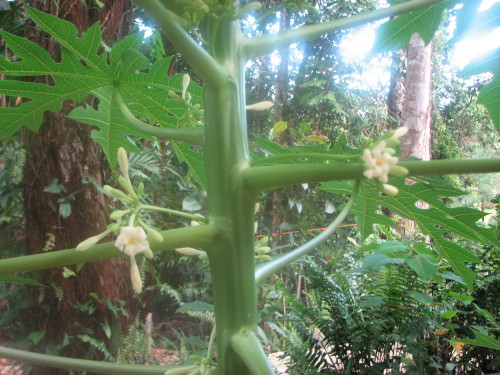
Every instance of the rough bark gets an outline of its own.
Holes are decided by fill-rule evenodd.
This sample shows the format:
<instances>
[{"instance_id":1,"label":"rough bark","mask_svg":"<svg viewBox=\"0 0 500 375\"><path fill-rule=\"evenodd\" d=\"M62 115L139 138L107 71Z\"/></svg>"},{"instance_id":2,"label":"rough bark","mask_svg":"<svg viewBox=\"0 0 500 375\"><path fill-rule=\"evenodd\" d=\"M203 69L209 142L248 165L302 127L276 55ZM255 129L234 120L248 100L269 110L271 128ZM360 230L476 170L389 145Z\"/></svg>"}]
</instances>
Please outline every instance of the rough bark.
<instances>
[{"instance_id":1,"label":"rough bark","mask_svg":"<svg viewBox=\"0 0 500 375\"><path fill-rule=\"evenodd\" d=\"M431 141L431 56L432 48L431 44L425 46L424 42L418 34L414 34L411 38L407 51L407 67L405 83L405 97L401 121L401 126L405 126L410 130L402 140L401 147L401 159L404 160L411 156L424 160L430 160L431 155L430 151Z\"/></svg>"},{"instance_id":2,"label":"rough bark","mask_svg":"<svg viewBox=\"0 0 500 375\"><path fill-rule=\"evenodd\" d=\"M421 37L415 33L411 38L407 50L407 66L404 91L404 103L400 121L400 126L406 126L409 130L401 142L401 160L405 160L409 157L415 157L422 160L430 160L431 156L431 94L432 90L431 83L431 77L432 67L431 60L432 46L430 42L427 47ZM404 226L400 232L404 235L410 235L415 233L415 222L408 220L404 220ZM427 204L419 201L419 208L424 209L428 208Z\"/></svg>"},{"instance_id":3,"label":"rough bark","mask_svg":"<svg viewBox=\"0 0 500 375\"><path fill-rule=\"evenodd\" d=\"M104 198L88 180L102 185L109 167L100 148L90 137L91 128L64 118L74 107L74 103L66 102L61 113L46 113L39 133L23 132L23 141L28 153L24 174L24 196L27 234L26 247L30 254L75 247L82 240L105 230L107 222ZM81 267L72 267L78 276L63 277L61 267L42 272L42 283L52 286L40 291L44 295L32 312L30 325L33 330L44 330L46 334L42 346L47 343L60 344L66 335L72 338L69 345L60 351L62 355L76 357L84 357L89 349L74 336L84 332L83 327L94 337L105 341L101 323L110 322L115 318L112 313L104 304L93 302L98 308L92 315L75 307L79 304L83 305L93 300L89 293L95 293L105 300L125 300L132 301L128 278L129 274L127 263L119 259L86 264ZM47 12L74 23L80 31L85 31L95 22L100 21L106 43L110 43L128 33L132 18L131 1L105 1L102 10L88 2L87 8L81 0L65 1L42 1L32 0L27 3L40 10ZM32 23L27 26L27 37L45 48L58 60L60 52L54 40L41 32ZM72 214L64 220L58 211L58 199L74 194L75 199L71 202ZM42 191L55 177L67 191L56 195ZM38 368L32 373L43 374L64 374L68 371Z\"/></svg>"}]
</instances>

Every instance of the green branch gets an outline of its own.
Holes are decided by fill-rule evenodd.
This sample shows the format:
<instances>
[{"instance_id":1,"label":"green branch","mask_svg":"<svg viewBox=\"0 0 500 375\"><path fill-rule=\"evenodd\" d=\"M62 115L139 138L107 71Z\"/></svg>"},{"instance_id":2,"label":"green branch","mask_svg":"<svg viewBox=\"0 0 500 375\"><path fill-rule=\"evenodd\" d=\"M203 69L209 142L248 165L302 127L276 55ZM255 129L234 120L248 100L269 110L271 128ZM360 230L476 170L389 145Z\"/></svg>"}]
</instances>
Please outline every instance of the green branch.
<instances>
[{"instance_id":1,"label":"green branch","mask_svg":"<svg viewBox=\"0 0 500 375\"><path fill-rule=\"evenodd\" d=\"M193 69L204 82L205 84L213 87L217 87L226 80L227 75L223 68L189 35L175 19L173 13L163 6L159 0L135 0L136 3L146 11L148 15L154 19L156 25L161 28L163 33L167 38L182 55Z\"/></svg>"},{"instance_id":2,"label":"green branch","mask_svg":"<svg viewBox=\"0 0 500 375\"><path fill-rule=\"evenodd\" d=\"M17 361L46 366L59 368L93 372L104 374L129 375L163 375L166 371L178 367L176 366L144 365L130 364L123 364L72 358L68 358L57 356L36 353L3 347L0 347L0 357L12 359Z\"/></svg>"},{"instance_id":3,"label":"green branch","mask_svg":"<svg viewBox=\"0 0 500 375\"><path fill-rule=\"evenodd\" d=\"M309 25L296 29L270 35L250 38L244 42L244 55L248 59L270 53L276 49L285 48L296 42L314 39L324 34L339 30L361 25L385 18L411 12L426 7L438 4L448 0L413 0L394 5L390 7L376 10L328 22Z\"/></svg>"},{"instance_id":4,"label":"green branch","mask_svg":"<svg viewBox=\"0 0 500 375\"><path fill-rule=\"evenodd\" d=\"M360 155L345 155L337 154L315 153L288 153L290 154L274 155L265 157L254 160L251 163L252 167L260 164L272 162L287 161L287 160L300 158L301 159L317 159L321 160L344 161L355 158L359 159Z\"/></svg>"},{"instance_id":5,"label":"green branch","mask_svg":"<svg viewBox=\"0 0 500 375\"><path fill-rule=\"evenodd\" d=\"M260 284L273 274L279 271L301 257L309 253L326 240L339 226L344 220L355 202L359 190L360 180L357 180L354 187L352 194L348 202L339 214L327 228L320 234L296 249L288 253L279 256L267 262L257 266L255 273L256 284Z\"/></svg>"},{"instance_id":6,"label":"green branch","mask_svg":"<svg viewBox=\"0 0 500 375\"><path fill-rule=\"evenodd\" d=\"M129 109L122 97L118 85L115 85L114 89L113 96L121 112L129 124L142 133L160 138L182 141L192 144L201 145L203 144L203 128L164 128L151 125L139 120Z\"/></svg>"},{"instance_id":7,"label":"green branch","mask_svg":"<svg viewBox=\"0 0 500 375\"><path fill-rule=\"evenodd\" d=\"M186 218L189 219L199 222L206 222L206 220L202 215L198 214L191 214L181 211L166 208L150 205L148 205L142 204L138 206L138 211L142 210L143 209L153 211L161 212Z\"/></svg>"},{"instance_id":8,"label":"green branch","mask_svg":"<svg viewBox=\"0 0 500 375\"><path fill-rule=\"evenodd\" d=\"M238 354L245 364L250 370L253 375L274 375L274 372L271 367L264 351L254 332L247 329L242 329L241 331L234 334L230 339L232 348Z\"/></svg>"},{"instance_id":9,"label":"green branch","mask_svg":"<svg viewBox=\"0 0 500 375\"><path fill-rule=\"evenodd\" d=\"M114 246L114 242L106 242L108 243L98 244L84 251L77 251L73 249L62 250L5 259L0 260L0 275L8 275L17 272L26 272L61 266L65 266L93 261L97 261L119 257L124 255ZM159 242L150 237L148 238L152 251L160 251L183 247L191 247L202 248L206 250L211 248L215 239L216 233L216 229L212 224L168 230L161 232L163 238L163 242Z\"/></svg>"},{"instance_id":10,"label":"green branch","mask_svg":"<svg viewBox=\"0 0 500 375\"><path fill-rule=\"evenodd\" d=\"M251 167L242 171L242 182L248 190L256 193L267 189L290 185L305 183L364 178L363 173L365 169L362 163L345 163L341 164L331 163L329 164L303 164L272 166ZM400 162L396 165L409 169L409 175L420 176L455 174L484 173L491 173L500 172L500 159L473 159L471 160L444 160L422 161L408 161Z\"/></svg>"}]
</instances>

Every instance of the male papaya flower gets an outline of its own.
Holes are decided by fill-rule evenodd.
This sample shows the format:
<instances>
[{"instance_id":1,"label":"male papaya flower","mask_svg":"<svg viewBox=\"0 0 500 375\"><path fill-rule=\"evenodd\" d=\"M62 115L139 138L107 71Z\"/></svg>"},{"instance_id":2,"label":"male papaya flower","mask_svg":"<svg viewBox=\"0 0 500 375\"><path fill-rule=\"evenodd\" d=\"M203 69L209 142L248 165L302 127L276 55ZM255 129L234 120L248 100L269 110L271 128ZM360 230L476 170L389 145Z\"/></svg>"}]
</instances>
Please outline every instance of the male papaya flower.
<instances>
[{"instance_id":1,"label":"male papaya flower","mask_svg":"<svg viewBox=\"0 0 500 375\"><path fill-rule=\"evenodd\" d=\"M142 281L137 263L136 262L135 255L149 251L149 243L145 232L142 227L127 226L121 228L120 233L116 240L115 245L118 249L130 257L131 263L131 277L133 288L135 293L140 293L142 290Z\"/></svg>"},{"instance_id":2,"label":"male papaya flower","mask_svg":"<svg viewBox=\"0 0 500 375\"><path fill-rule=\"evenodd\" d=\"M365 165L368 169L363 172L364 176L370 179L377 178L380 182L384 183L388 182L388 178L390 167L394 165L398 162L398 158L392 156L389 152L385 151L386 147L386 142L382 140L372 149L365 149L363 152L363 160Z\"/></svg>"},{"instance_id":3,"label":"male papaya flower","mask_svg":"<svg viewBox=\"0 0 500 375\"><path fill-rule=\"evenodd\" d=\"M408 130L406 127L401 127L397 129L386 133L380 138L376 142L374 146L364 150L362 157L364 164L367 169L363 173L366 178L378 180L381 190L388 195L395 195L398 193L398 189L391 185L387 184L390 175L397 176L404 176L408 174L408 170L402 166L397 166L398 158L393 156L395 153L394 147L400 143L400 138L404 136Z\"/></svg>"}]
</instances>

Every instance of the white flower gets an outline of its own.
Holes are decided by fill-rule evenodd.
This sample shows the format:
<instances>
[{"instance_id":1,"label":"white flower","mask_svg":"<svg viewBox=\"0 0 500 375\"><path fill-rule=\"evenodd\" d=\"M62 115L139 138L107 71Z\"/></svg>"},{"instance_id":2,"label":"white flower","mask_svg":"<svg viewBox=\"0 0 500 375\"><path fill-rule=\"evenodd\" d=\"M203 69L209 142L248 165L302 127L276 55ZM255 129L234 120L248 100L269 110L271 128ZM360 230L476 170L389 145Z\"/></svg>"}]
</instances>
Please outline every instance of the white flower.
<instances>
[{"instance_id":1,"label":"white flower","mask_svg":"<svg viewBox=\"0 0 500 375\"><path fill-rule=\"evenodd\" d=\"M377 178L380 182L384 183L388 182L388 176L390 167L394 165L398 162L398 158L392 156L386 149L386 141L381 141L372 149L365 149L363 153L363 160L365 165L368 169L364 171L364 176L370 179Z\"/></svg>"},{"instance_id":2,"label":"white flower","mask_svg":"<svg viewBox=\"0 0 500 375\"><path fill-rule=\"evenodd\" d=\"M146 234L143 228L141 227L126 226L121 228L120 234L116 240L115 245L119 250L132 257L149 249L149 243L146 238Z\"/></svg>"}]
</instances>

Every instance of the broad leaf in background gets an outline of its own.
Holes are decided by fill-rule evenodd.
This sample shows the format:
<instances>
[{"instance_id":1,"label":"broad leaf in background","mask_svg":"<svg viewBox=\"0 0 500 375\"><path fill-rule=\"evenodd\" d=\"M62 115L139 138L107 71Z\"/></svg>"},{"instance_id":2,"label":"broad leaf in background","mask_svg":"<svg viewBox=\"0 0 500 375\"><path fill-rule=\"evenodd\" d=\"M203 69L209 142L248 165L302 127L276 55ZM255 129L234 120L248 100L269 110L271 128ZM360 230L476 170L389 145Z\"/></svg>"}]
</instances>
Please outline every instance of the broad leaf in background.
<instances>
[{"instance_id":1,"label":"broad leaf in background","mask_svg":"<svg viewBox=\"0 0 500 375\"><path fill-rule=\"evenodd\" d=\"M475 275L464 263L480 261L476 256L461 246L444 238L445 234L450 232L467 239L483 243L498 244L495 232L486 228L479 227L475 223L486 215L483 212L468 208L448 208L439 198L454 197L464 194L459 190L447 185L440 178L419 178L415 184L407 185L404 178L393 178L390 183L399 189L399 193L394 196L383 196L371 180L364 180L361 185L358 197L352 211L356 216L363 241L372 232L375 224L389 225L394 226L394 222L388 217L378 212L381 206L389 209L401 217L415 221L424 234L432 236L435 247L440 256L448 261L454 272L464 280L469 288L472 288ZM345 181L338 182L328 182L321 185L321 189L334 194L349 194L352 190L352 183ZM424 274L425 259L414 259L414 269ZM430 205L430 209L421 209L415 206L417 202L425 202ZM421 266L417 266L417 262L422 262Z\"/></svg>"},{"instance_id":2,"label":"broad leaf in background","mask_svg":"<svg viewBox=\"0 0 500 375\"><path fill-rule=\"evenodd\" d=\"M474 333L476 337L473 339L463 339L459 341L464 343L464 344L480 346L489 348L497 350L500 350L500 341L491 336L482 333L476 330L473 330Z\"/></svg>"},{"instance_id":3,"label":"broad leaf in background","mask_svg":"<svg viewBox=\"0 0 500 375\"><path fill-rule=\"evenodd\" d=\"M204 155L195 151L191 150L189 145L187 143L183 143L172 141L171 143L174 149L175 154L180 162L185 162L188 166L190 172L195 181L198 183L203 190L206 190L205 168L204 163Z\"/></svg>"},{"instance_id":4,"label":"broad leaf in background","mask_svg":"<svg viewBox=\"0 0 500 375\"><path fill-rule=\"evenodd\" d=\"M462 76L469 76L489 72L493 74L493 80L482 88L478 97L478 102L486 107L499 133L500 131L500 48L477 58L464 68L461 73ZM500 27L500 3L493 4L488 10L476 13L474 17L471 17L471 9L478 0L466 2L457 16L457 29L453 41L459 39L474 38L486 35L497 27Z\"/></svg>"},{"instance_id":5,"label":"broad leaf in background","mask_svg":"<svg viewBox=\"0 0 500 375\"><path fill-rule=\"evenodd\" d=\"M63 102L69 99L80 104L90 93L100 100L98 107L77 108L70 114L71 118L99 128L92 132L92 136L103 148L110 163L115 165L118 147L123 147L130 152L139 151L127 136L141 136L139 132L127 124L113 99L113 85L119 85L123 97L133 113L137 116L161 127L174 127L185 112L182 102L171 96L170 92L178 93L182 92L182 79L180 75L169 78L167 74L170 58L160 59L150 66L148 59L139 52L142 42L142 36L138 35L128 37L119 42L108 52L102 52L102 38L98 22L83 34L79 33L73 24L27 6L27 13L40 28L51 35L61 46L61 62L55 62L46 50L34 43L2 30L0 35L20 61L9 61L0 56L0 73L7 77L32 76L51 76L53 85L8 79L0 81L0 94L29 100L16 107L0 108L0 137L10 136L24 126L36 132L39 128L45 111L59 112ZM201 89L193 83L189 87L193 104L201 103Z\"/></svg>"},{"instance_id":6,"label":"broad leaf in background","mask_svg":"<svg viewBox=\"0 0 500 375\"><path fill-rule=\"evenodd\" d=\"M407 46L413 33L419 33L426 45L431 41L435 34L441 23L443 12L451 3L447 1L424 9L401 15L382 24L377 30L374 50L377 52L382 52L401 49Z\"/></svg>"},{"instance_id":7,"label":"broad leaf in background","mask_svg":"<svg viewBox=\"0 0 500 375\"><path fill-rule=\"evenodd\" d=\"M493 78L491 82L481 88L478 98L478 102L486 107L489 113L491 118L495 125L498 132L500 132L500 48L499 48L473 61L462 70L461 76L469 76L488 72L493 74Z\"/></svg>"}]
</instances>

